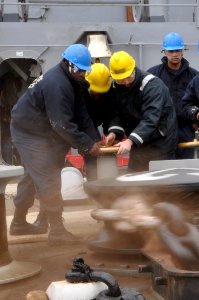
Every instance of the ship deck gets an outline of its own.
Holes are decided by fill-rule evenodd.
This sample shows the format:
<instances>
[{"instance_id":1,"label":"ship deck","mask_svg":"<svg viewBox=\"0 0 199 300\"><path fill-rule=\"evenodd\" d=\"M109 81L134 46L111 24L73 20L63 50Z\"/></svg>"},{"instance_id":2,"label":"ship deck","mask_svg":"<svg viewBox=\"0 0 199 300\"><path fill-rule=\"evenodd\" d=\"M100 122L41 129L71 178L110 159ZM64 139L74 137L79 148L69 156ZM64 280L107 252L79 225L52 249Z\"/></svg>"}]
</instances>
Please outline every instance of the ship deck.
<instances>
[{"instance_id":1,"label":"ship deck","mask_svg":"<svg viewBox=\"0 0 199 300\"><path fill-rule=\"evenodd\" d=\"M78 256L83 258L86 264L96 271L103 271L109 273L115 277L121 287L128 287L135 288L139 291L149 300L163 299L153 291L151 287L151 274L138 274L138 265L143 264L145 259L141 255L101 253L93 252L87 245L89 240L97 234L102 225L91 217L90 212L96 207L96 203L88 199L86 200L76 200L64 206L64 223L68 229L74 234L82 238L82 243L78 245L70 245L61 247L57 246L50 247L47 243L47 234L36 236L20 236L16 237L10 236L8 231L8 242L10 254L14 260L21 261L25 261L38 263L42 269L40 273L32 277L9 283L1 284L0 289L0 300L23 300L28 292L35 290L39 290L46 291L51 282L65 280L65 274L71 270L73 259ZM13 215L14 207L12 199L16 191L16 184L8 184L6 190L6 203L7 225L8 230ZM34 205L31 209L26 220L33 222L39 209L39 205L36 200Z\"/></svg>"}]
</instances>

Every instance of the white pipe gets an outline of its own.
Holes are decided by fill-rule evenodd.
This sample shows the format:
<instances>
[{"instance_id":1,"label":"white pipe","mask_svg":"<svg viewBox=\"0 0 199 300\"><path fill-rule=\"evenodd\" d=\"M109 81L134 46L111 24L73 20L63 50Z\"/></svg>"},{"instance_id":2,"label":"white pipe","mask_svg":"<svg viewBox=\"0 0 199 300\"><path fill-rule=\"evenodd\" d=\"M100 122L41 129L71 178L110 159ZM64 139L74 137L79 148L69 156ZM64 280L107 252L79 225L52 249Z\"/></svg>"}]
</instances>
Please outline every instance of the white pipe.
<instances>
[{"instance_id":1,"label":"white pipe","mask_svg":"<svg viewBox=\"0 0 199 300\"><path fill-rule=\"evenodd\" d=\"M71 300L76 300L95 299L98 294L102 291L108 289L107 285L105 283L101 282L76 283L70 283L67 280L63 281L52 282L49 286L46 291L46 293L48 296L49 300L66 300L64 299Z\"/></svg>"}]
</instances>

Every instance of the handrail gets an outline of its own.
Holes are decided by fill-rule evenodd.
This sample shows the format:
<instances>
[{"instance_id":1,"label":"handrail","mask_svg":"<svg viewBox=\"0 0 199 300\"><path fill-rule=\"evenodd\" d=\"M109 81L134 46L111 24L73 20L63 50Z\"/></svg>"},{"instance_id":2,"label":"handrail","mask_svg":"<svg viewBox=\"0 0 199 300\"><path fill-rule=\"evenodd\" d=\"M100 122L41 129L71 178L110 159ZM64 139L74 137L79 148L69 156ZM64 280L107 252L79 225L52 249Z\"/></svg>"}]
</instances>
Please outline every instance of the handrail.
<instances>
[{"instance_id":1,"label":"handrail","mask_svg":"<svg viewBox=\"0 0 199 300\"><path fill-rule=\"evenodd\" d=\"M26 23L28 19L28 10L30 6L35 7L39 6L46 11L51 7L80 6L98 6L96 7L103 6L121 6L125 7L129 10L130 9L136 10L136 9L140 10L151 7L167 9L172 8L193 8L193 22L196 23L196 27L199 27L199 0L196 0L196 3L144 3L140 0L42 0L19 0L15 2L11 2L7 0L4 0L1 5L2 7L2 12L4 7L12 5L17 6L21 9L21 19ZM132 14L130 23L135 22ZM42 14L39 18L43 18Z\"/></svg>"},{"instance_id":2,"label":"handrail","mask_svg":"<svg viewBox=\"0 0 199 300\"><path fill-rule=\"evenodd\" d=\"M128 6L126 5L141 7L198 7L199 3L185 3L187 4L181 3L182 4L176 3L147 3L149 4L142 3L141 4L139 0L90 0L42 0L44 1L38 0L32 0L29 2L25 2L21 1L17 3L13 2L4 2L3 5L20 5L24 6L28 5L29 6L34 5L38 5L59 6L89 6L106 6L110 5L119 6Z\"/></svg>"}]
</instances>

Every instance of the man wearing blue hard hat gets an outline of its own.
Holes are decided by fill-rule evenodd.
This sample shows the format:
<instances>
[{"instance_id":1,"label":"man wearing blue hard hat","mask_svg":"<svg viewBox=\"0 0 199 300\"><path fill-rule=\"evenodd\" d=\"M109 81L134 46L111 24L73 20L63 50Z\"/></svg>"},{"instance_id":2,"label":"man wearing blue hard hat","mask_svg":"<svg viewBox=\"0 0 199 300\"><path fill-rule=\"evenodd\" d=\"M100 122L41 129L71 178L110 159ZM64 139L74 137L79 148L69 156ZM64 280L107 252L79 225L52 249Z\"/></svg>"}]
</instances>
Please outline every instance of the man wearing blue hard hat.
<instances>
[{"instance_id":1,"label":"man wearing blue hard hat","mask_svg":"<svg viewBox=\"0 0 199 300\"><path fill-rule=\"evenodd\" d=\"M172 32L164 36L162 45L163 51L165 55L162 59L162 63L151 68L147 70L154 75L162 79L169 89L171 96L173 100L177 115L178 125L178 142L188 142L193 140L195 135L195 131L192 125L191 121L186 119L182 109L182 98L185 92L186 87L191 80L198 72L198 71L189 66L189 62L183 57L183 51L185 47L184 42L182 38L177 32ZM178 149L177 147L176 156L177 159L188 158L193 158L193 149Z\"/></svg>"},{"instance_id":2,"label":"man wearing blue hard hat","mask_svg":"<svg viewBox=\"0 0 199 300\"><path fill-rule=\"evenodd\" d=\"M19 183L16 197L14 198L15 210L14 217L11 224L10 231L10 235L37 234L46 232L46 229L27 222L26 217L28 210L33 204L35 190L40 201L42 208L47 214L50 225L50 231L48 237L48 241L49 245L59 245L77 242L77 238L65 229L62 220L63 203L61 193L61 170L64 165L65 154L72 147L77 148L80 152L95 156L99 154L98 136L91 120L87 112L82 94L80 82L84 80L85 72L91 70L91 55L87 48L81 44L73 44L64 51L62 61L34 81L20 98L12 110L11 119L11 132L13 141L18 151L25 170L25 174ZM28 195L31 185L33 195Z\"/></svg>"}]
</instances>

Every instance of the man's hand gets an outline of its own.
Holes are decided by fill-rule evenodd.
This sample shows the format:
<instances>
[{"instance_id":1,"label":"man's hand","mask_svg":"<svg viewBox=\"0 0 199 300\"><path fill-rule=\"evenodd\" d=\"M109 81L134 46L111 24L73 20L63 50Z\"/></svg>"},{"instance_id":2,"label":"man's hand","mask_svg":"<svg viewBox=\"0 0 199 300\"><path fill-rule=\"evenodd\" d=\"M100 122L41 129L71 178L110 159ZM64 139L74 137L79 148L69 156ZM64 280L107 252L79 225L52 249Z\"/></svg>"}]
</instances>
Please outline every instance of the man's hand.
<instances>
[{"instance_id":1,"label":"man's hand","mask_svg":"<svg viewBox=\"0 0 199 300\"><path fill-rule=\"evenodd\" d=\"M199 127L199 123L198 125L196 122L192 124L192 128L196 131L197 131Z\"/></svg>"},{"instance_id":2,"label":"man's hand","mask_svg":"<svg viewBox=\"0 0 199 300\"><path fill-rule=\"evenodd\" d=\"M197 112L196 117L196 118L199 122L199 112Z\"/></svg>"},{"instance_id":3,"label":"man's hand","mask_svg":"<svg viewBox=\"0 0 199 300\"><path fill-rule=\"evenodd\" d=\"M105 141L104 141L106 146L112 146L115 140L116 136L116 134L112 132L110 133L105 137Z\"/></svg>"},{"instance_id":4,"label":"man's hand","mask_svg":"<svg viewBox=\"0 0 199 300\"><path fill-rule=\"evenodd\" d=\"M96 142L88 152L88 154L92 156L96 156L100 155L100 149L99 142Z\"/></svg>"},{"instance_id":5,"label":"man's hand","mask_svg":"<svg viewBox=\"0 0 199 300\"><path fill-rule=\"evenodd\" d=\"M123 141L116 144L115 145L115 146L119 146L119 150L118 150L117 154L124 154L130 152L131 148L133 144L133 141L129 140L131 139L127 139Z\"/></svg>"}]
</instances>

